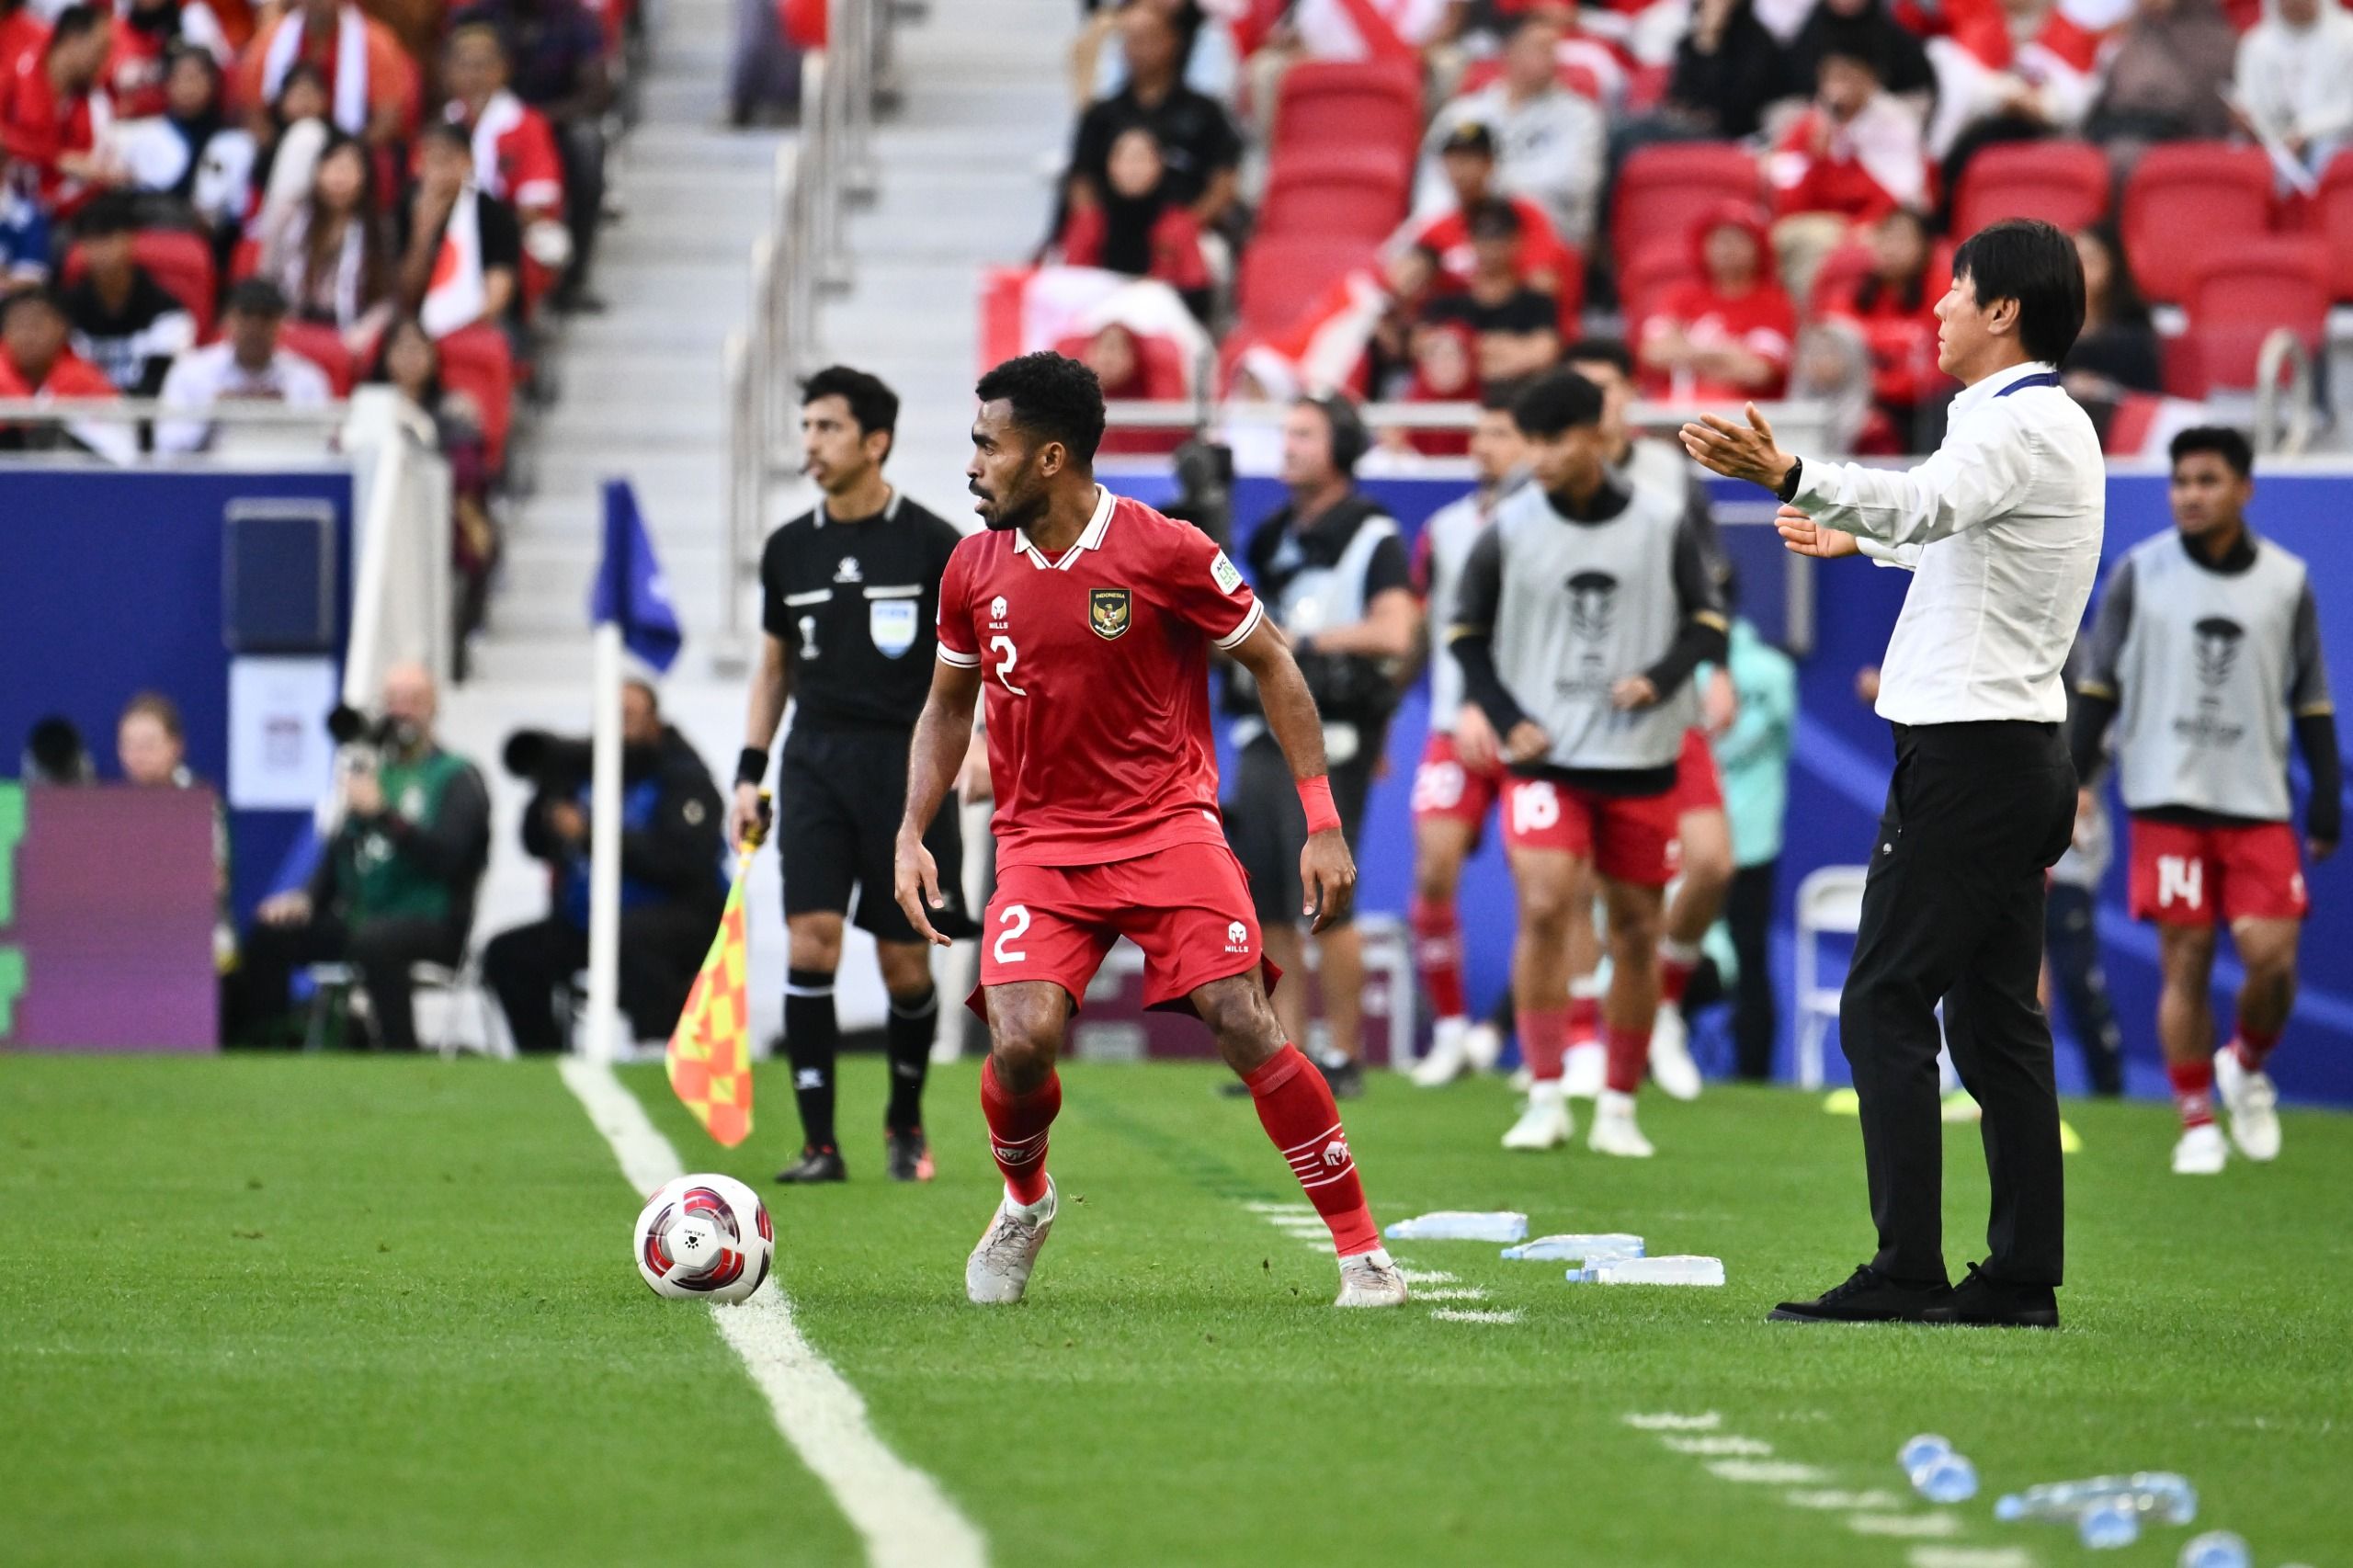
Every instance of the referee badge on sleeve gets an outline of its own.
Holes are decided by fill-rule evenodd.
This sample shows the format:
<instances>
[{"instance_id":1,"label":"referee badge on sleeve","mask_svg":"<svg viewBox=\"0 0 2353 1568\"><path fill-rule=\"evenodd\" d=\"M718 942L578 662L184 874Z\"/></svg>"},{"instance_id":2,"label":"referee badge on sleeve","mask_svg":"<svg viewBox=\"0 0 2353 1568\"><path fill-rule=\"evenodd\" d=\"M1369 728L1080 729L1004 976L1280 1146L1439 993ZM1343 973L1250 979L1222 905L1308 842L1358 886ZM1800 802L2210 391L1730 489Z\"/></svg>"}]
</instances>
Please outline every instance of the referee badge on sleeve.
<instances>
[{"instance_id":1,"label":"referee badge on sleeve","mask_svg":"<svg viewBox=\"0 0 2353 1568\"><path fill-rule=\"evenodd\" d=\"M1097 587L1089 591L1089 626L1099 636L1107 640L1118 639L1130 628L1131 610L1131 591L1124 587Z\"/></svg>"},{"instance_id":2,"label":"referee badge on sleeve","mask_svg":"<svg viewBox=\"0 0 2353 1568\"><path fill-rule=\"evenodd\" d=\"M917 631L918 605L912 598L870 600L869 604L870 638L878 651L894 659L903 655L914 645Z\"/></svg>"}]
</instances>

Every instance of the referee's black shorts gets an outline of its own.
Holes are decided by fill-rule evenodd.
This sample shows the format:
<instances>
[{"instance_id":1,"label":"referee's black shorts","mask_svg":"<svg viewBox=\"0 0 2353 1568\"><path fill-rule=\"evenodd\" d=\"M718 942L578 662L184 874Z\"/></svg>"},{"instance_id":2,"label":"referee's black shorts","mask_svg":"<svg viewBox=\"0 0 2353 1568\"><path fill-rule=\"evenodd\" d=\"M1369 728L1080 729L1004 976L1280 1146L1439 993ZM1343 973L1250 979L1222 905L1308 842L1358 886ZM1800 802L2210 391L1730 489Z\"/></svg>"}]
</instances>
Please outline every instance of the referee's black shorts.
<instances>
[{"instance_id":1,"label":"referee's black shorts","mask_svg":"<svg viewBox=\"0 0 2353 1568\"><path fill-rule=\"evenodd\" d=\"M1254 909L1262 926L1297 924L1304 895L1299 860L1307 838L1306 821L1289 763L1270 733L1262 733L1241 749L1234 796L1223 805L1228 841L1249 878ZM1362 746L1347 763L1331 765L1328 774L1334 802L1352 852L1358 852L1368 790L1380 752L1376 744Z\"/></svg>"},{"instance_id":2,"label":"referee's black shorts","mask_svg":"<svg viewBox=\"0 0 2353 1568\"><path fill-rule=\"evenodd\" d=\"M893 849L905 801L909 735L902 731L812 731L796 724L782 748L777 819L787 916L814 913L843 914L879 940L905 943L921 939L893 897ZM930 824L924 840L935 859L947 908L931 914L932 924L945 936L970 936L976 928L964 908L958 804L951 794Z\"/></svg>"}]
</instances>

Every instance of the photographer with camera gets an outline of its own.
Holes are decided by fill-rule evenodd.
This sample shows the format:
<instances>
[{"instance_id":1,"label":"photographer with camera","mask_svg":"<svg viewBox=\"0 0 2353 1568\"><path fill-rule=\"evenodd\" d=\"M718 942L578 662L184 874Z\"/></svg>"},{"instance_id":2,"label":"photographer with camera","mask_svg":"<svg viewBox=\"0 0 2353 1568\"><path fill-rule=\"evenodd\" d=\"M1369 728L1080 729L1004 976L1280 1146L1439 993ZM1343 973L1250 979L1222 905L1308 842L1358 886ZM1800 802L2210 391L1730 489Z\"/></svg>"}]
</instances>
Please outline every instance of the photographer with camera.
<instances>
[{"instance_id":1,"label":"photographer with camera","mask_svg":"<svg viewBox=\"0 0 2353 1568\"><path fill-rule=\"evenodd\" d=\"M1420 614L1397 525L1380 503L1357 489L1352 473L1370 443L1362 417L1344 396L1297 399L1284 418L1280 475L1291 499L1259 525L1245 551L1251 581L1290 644L1322 717L1333 797L1347 840L1357 842L1370 783L1418 637ZM1229 665L1225 701L1239 754L1234 792L1224 807L1228 839L1249 877L1267 957L1295 979L1275 994L1275 1007L1291 1040L1308 1040L1300 859L1308 829L1289 765L1264 722L1256 686L1245 670ZM1319 1062L1337 1096L1361 1093L1361 941L1351 921L1343 917L1316 938L1331 1058Z\"/></svg>"},{"instance_id":2,"label":"photographer with camera","mask_svg":"<svg viewBox=\"0 0 2353 1568\"><path fill-rule=\"evenodd\" d=\"M619 999L636 1040L666 1039L679 1017L720 918L727 890L722 802L710 772L684 736L663 720L654 688L634 679L622 687L622 775ZM498 997L519 1052L550 1052L563 1049L566 1031L557 1010L559 992L588 960L592 751L590 742L525 731L509 738L504 757L509 773L533 780L536 791L524 814L521 840L527 852L552 868L551 908L547 917L501 933L483 950L484 979Z\"/></svg>"},{"instance_id":3,"label":"photographer with camera","mask_svg":"<svg viewBox=\"0 0 2353 1568\"><path fill-rule=\"evenodd\" d=\"M266 899L243 946L242 1033L247 1039L278 1024L289 1011L289 981L294 966L345 960L357 968L381 1048L415 1050L410 969L416 962L458 965L471 927L476 886L488 858L489 801L483 779L472 763L439 747L433 733L438 698L431 674L416 664L392 666L384 676L382 717L360 737L343 738L339 783L342 815L306 888Z\"/></svg>"}]
</instances>

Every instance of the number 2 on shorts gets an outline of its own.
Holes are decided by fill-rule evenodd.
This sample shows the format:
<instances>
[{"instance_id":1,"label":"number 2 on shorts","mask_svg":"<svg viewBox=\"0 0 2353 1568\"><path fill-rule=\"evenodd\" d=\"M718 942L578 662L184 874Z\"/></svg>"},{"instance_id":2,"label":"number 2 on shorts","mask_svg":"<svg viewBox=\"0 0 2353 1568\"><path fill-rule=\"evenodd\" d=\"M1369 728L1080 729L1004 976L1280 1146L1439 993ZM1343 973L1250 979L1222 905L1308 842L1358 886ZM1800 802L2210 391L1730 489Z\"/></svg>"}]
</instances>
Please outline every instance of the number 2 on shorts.
<instances>
[{"instance_id":1,"label":"number 2 on shorts","mask_svg":"<svg viewBox=\"0 0 2353 1568\"><path fill-rule=\"evenodd\" d=\"M1026 950L1009 948L1008 943L1022 937L1030 926L1030 915L1024 904L1013 904L1006 907L999 915L1002 929L995 943L993 950L995 960L1003 964L1026 960Z\"/></svg>"}]
</instances>

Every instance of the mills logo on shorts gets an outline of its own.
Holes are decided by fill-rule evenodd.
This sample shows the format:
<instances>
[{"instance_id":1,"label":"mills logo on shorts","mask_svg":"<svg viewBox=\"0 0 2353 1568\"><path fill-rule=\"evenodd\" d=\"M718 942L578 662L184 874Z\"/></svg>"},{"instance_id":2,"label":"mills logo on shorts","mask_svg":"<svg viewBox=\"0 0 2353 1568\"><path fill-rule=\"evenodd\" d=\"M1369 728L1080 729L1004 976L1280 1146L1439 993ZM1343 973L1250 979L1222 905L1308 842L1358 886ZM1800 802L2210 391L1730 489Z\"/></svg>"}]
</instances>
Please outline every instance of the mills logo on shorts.
<instances>
[{"instance_id":1,"label":"mills logo on shorts","mask_svg":"<svg viewBox=\"0 0 2353 1568\"><path fill-rule=\"evenodd\" d=\"M1089 626L1099 636L1107 640L1114 640L1125 633L1131 624L1131 598L1130 590L1124 587L1097 587L1090 590L1088 606Z\"/></svg>"},{"instance_id":2,"label":"mills logo on shorts","mask_svg":"<svg viewBox=\"0 0 2353 1568\"><path fill-rule=\"evenodd\" d=\"M1229 953L1247 955L1249 949L1247 927L1240 920L1229 923L1227 934L1228 940L1226 949Z\"/></svg>"}]
</instances>

